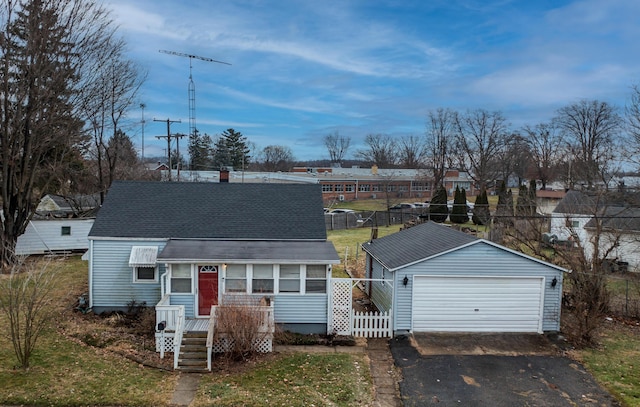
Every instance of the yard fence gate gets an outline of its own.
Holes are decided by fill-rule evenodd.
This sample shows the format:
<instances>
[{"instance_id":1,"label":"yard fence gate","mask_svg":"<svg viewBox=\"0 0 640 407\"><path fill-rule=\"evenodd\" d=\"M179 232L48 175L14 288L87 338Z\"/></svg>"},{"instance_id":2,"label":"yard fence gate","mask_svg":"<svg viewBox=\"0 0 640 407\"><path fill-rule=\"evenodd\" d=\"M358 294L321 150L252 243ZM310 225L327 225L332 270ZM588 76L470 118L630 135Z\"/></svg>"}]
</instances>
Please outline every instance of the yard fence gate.
<instances>
[{"instance_id":1,"label":"yard fence gate","mask_svg":"<svg viewBox=\"0 0 640 407\"><path fill-rule=\"evenodd\" d=\"M361 281L384 281L385 283L392 284L393 280L336 278L331 278L329 286L331 291L329 296L327 334L350 335L359 337L374 338L391 337L393 332L392 323L392 311L384 312L375 311L363 312L354 311L352 303L353 295L353 288Z\"/></svg>"}]
</instances>

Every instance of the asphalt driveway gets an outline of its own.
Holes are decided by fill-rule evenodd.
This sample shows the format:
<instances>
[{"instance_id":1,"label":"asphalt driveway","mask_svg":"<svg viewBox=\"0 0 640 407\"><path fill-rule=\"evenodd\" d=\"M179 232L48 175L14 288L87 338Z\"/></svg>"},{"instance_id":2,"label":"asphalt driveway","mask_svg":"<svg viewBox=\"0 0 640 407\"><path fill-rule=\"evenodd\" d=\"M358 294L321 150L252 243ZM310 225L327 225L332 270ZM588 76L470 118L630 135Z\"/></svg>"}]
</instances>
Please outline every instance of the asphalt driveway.
<instances>
[{"instance_id":1,"label":"asphalt driveway","mask_svg":"<svg viewBox=\"0 0 640 407\"><path fill-rule=\"evenodd\" d=\"M494 407L541 406L557 407L566 406L620 406L617 402L598 384L582 365L568 358L560 356L556 349L540 335L498 337L471 335L462 336L448 335L440 337L422 334L413 337L399 337L391 340L390 347L396 366L401 370L403 379L399 386L404 406L490 406Z\"/></svg>"}]
</instances>

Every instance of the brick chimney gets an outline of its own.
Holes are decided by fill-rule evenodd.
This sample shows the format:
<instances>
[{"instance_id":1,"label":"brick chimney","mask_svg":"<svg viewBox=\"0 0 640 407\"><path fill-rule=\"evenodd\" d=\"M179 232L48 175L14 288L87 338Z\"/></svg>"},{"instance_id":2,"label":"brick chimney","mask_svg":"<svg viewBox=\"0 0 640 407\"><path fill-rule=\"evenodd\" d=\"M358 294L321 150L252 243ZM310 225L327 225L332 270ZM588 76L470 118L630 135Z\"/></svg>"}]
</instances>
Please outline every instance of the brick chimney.
<instances>
[{"instance_id":1,"label":"brick chimney","mask_svg":"<svg viewBox=\"0 0 640 407\"><path fill-rule=\"evenodd\" d=\"M228 183L229 181L229 171L226 167L222 167L220 170L220 178L219 182L222 183Z\"/></svg>"}]
</instances>

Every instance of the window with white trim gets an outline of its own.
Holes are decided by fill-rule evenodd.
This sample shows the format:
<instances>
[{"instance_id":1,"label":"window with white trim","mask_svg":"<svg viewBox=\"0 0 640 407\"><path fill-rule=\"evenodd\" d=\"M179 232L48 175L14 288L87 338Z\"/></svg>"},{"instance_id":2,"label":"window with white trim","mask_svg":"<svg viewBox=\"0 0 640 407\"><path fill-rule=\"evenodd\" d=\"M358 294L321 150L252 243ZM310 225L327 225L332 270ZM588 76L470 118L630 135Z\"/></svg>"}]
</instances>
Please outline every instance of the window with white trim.
<instances>
[{"instance_id":1,"label":"window with white trim","mask_svg":"<svg viewBox=\"0 0 640 407\"><path fill-rule=\"evenodd\" d=\"M191 265L189 264L173 264L171 267L171 293L191 293L192 289Z\"/></svg>"},{"instance_id":2,"label":"window with white trim","mask_svg":"<svg viewBox=\"0 0 640 407\"><path fill-rule=\"evenodd\" d=\"M326 265L307 265L306 270L305 289L306 293L326 293Z\"/></svg>"},{"instance_id":3,"label":"window with white trim","mask_svg":"<svg viewBox=\"0 0 640 407\"><path fill-rule=\"evenodd\" d=\"M139 267L134 267L134 282L139 283L153 283L157 281L156 274L156 267L146 266L141 266Z\"/></svg>"},{"instance_id":4,"label":"window with white trim","mask_svg":"<svg viewBox=\"0 0 640 407\"><path fill-rule=\"evenodd\" d=\"M294 264L284 264L280 265L279 272L279 293L300 293L300 280L301 274L300 269L300 265Z\"/></svg>"},{"instance_id":5,"label":"window with white trim","mask_svg":"<svg viewBox=\"0 0 640 407\"><path fill-rule=\"evenodd\" d=\"M273 265L269 264L257 264L253 266L252 289L252 293L274 293L274 280Z\"/></svg>"},{"instance_id":6,"label":"window with white trim","mask_svg":"<svg viewBox=\"0 0 640 407\"><path fill-rule=\"evenodd\" d=\"M230 293L247 293L247 268L245 264L230 264L226 266L225 288L225 292Z\"/></svg>"}]
</instances>

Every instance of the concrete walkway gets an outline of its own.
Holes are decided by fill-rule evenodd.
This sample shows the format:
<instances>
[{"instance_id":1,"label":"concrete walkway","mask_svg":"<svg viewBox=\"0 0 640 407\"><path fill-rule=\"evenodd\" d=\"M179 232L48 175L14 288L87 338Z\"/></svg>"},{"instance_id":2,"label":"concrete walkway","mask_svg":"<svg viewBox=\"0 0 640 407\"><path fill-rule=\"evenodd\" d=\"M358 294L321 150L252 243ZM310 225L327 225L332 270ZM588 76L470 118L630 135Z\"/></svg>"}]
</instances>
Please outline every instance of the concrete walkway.
<instances>
[{"instance_id":1,"label":"concrete walkway","mask_svg":"<svg viewBox=\"0 0 640 407\"><path fill-rule=\"evenodd\" d=\"M365 354L369 357L370 368L374 389L374 400L373 407L402 407L398 384L398 376L389 347L388 339L383 338L367 339L367 346L274 346L274 352L278 352L328 353L340 353ZM184 407L189 406L195 397L202 374L196 373L180 373L176 387L171 402L172 407Z\"/></svg>"},{"instance_id":2,"label":"concrete walkway","mask_svg":"<svg viewBox=\"0 0 640 407\"><path fill-rule=\"evenodd\" d=\"M176 388L174 391L170 406L177 407L189 406L194 399L198 388L201 377L201 374L197 373L180 373L178 379Z\"/></svg>"}]
</instances>

